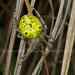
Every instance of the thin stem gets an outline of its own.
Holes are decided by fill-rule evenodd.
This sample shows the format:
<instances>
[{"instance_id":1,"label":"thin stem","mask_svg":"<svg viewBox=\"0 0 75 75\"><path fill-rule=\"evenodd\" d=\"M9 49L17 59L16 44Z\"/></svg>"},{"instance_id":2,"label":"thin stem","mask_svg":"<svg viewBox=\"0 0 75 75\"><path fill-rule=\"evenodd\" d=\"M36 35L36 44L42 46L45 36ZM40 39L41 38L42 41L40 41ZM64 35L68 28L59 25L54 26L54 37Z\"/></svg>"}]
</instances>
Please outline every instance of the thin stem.
<instances>
[{"instance_id":1,"label":"thin stem","mask_svg":"<svg viewBox=\"0 0 75 75\"><path fill-rule=\"evenodd\" d=\"M32 40L30 45L28 49L27 50L26 55L25 53L24 57L23 61L26 61L29 56L35 49L39 42L39 39L35 39L37 40Z\"/></svg>"},{"instance_id":2,"label":"thin stem","mask_svg":"<svg viewBox=\"0 0 75 75\"><path fill-rule=\"evenodd\" d=\"M33 9L36 1L36 0L31 0L31 6Z\"/></svg>"},{"instance_id":3,"label":"thin stem","mask_svg":"<svg viewBox=\"0 0 75 75\"><path fill-rule=\"evenodd\" d=\"M68 2L66 10L64 17L64 18L60 27L57 33L56 38L60 35L61 31L62 33L64 28L66 18L67 18L68 13L70 8L71 2L73 0L68 0Z\"/></svg>"},{"instance_id":4,"label":"thin stem","mask_svg":"<svg viewBox=\"0 0 75 75\"><path fill-rule=\"evenodd\" d=\"M15 37L16 33L15 28L12 32L10 40L10 42L7 55L6 65L4 75L9 75L9 71L10 73L9 69L10 70L11 59L13 48L14 43L15 39Z\"/></svg>"},{"instance_id":5,"label":"thin stem","mask_svg":"<svg viewBox=\"0 0 75 75\"><path fill-rule=\"evenodd\" d=\"M13 47L15 41L16 33L16 22L15 18L17 18L17 20L18 20L20 16L21 8L19 11L19 7L22 8L23 2L23 0L17 0L16 6L16 10L13 15L13 18L14 20L12 24L13 24L12 31L9 44L7 55L6 61L6 65L4 73L4 75L9 75L10 70L11 60L12 55Z\"/></svg>"},{"instance_id":6,"label":"thin stem","mask_svg":"<svg viewBox=\"0 0 75 75\"><path fill-rule=\"evenodd\" d=\"M45 56L42 56L39 61L37 65L32 74L33 75L37 75L38 70L41 66L42 68L42 66Z\"/></svg>"},{"instance_id":7,"label":"thin stem","mask_svg":"<svg viewBox=\"0 0 75 75\"><path fill-rule=\"evenodd\" d=\"M64 52L63 61L61 72L61 75L68 75L68 71L71 58L73 45L74 44L75 34L75 0L73 0L73 4L71 13L70 22L69 22L67 35L65 48Z\"/></svg>"},{"instance_id":8,"label":"thin stem","mask_svg":"<svg viewBox=\"0 0 75 75\"><path fill-rule=\"evenodd\" d=\"M29 2L29 0L25 0L25 3L27 7L28 13L28 15L33 15L32 12L32 8Z\"/></svg>"},{"instance_id":9,"label":"thin stem","mask_svg":"<svg viewBox=\"0 0 75 75\"><path fill-rule=\"evenodd\" d=\"M16 65L14 73L14 75L20 75L20 73L22 65L23 58L25 51L25 41L22 39L20 43L19 50L17 58Z\"/></svg>"},{"instance_id":10,"label":"thin stem","mask_svg":"<svg viewBox=\"0 0 75 75\"><path fill-rule=\"evenodd\" d=\"M51 35L52 35L53 38L57 37L56 36L56 34L60 25L60 23L62 16L64 4L65 0L61 0L61 2L58 14L55 24L54 28Z\"/></svg>"},{"instance_id":11,"label":"thin stem","mask_svg":"<svg viewBox=\"0 0 75 75\"><path fill-rule=\"evenodd\" d=\"M52 0L48 0L51 8L52 14L52 22L50 30L50 34L52 32L54 21L54 9L53 5ZM50 12L49 15L50 17Z\"/></svg>"},{"instance_id":12,"label":"thin stem","mask_svg":"<svg viewBox=\"0 0 75 75\"><path fill-rule=\"evenodd\" d=\"M61 35L59 37L57 48L56 53L54 59L54 61L52 69L53 69L51 73L51 75L55 75L56 71L56 68L58 60L59 55L61 51L61 47L62 43L61 42L63 35L63 33L61 33Z\"/></svg>"},{"instance_id":13,"label":"thin stem","mask_svg":"<svg viewBox=\"0 0 75 75\"><path fill-rule=\"evenodd\" d=\"M46 73L46 75L49 75L49 71L48 66L46 59L45 58L44 62Z\"/></svg>"}]
</instances>

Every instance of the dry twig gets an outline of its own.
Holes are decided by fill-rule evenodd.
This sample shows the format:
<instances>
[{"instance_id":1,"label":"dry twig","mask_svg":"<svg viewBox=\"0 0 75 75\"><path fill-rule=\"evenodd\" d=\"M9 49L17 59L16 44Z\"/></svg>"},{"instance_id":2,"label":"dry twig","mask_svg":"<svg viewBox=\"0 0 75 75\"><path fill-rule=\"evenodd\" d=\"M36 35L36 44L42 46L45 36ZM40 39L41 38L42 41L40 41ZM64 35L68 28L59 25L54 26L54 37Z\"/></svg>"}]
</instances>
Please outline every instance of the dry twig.
<instances>
[{"instance_id":1,"label":"dry twig","mask_svg":"<svg viewBox=\"0 0 75 75\"><path fill-rule=\"evenodd\" d=\"M61 35L59 37L57 48L56 53L54 59L54 63L53 63L51 75L55 75L56 73L56 67L58 60L59 55L61 51L61 47L62 43L61 42L63 35L63 33L61 33Z\"/></svg>"},{"instance_id":2,"label":"dry twig","mask_svg":"<svg viewBox=\"0 0 75 75\"><path fill-rule=\"evenodd\" d=\"M25 0L25 3L27 7L28 13L28 15L33 15L32 12L32 8L29 2L29 0Z\"/></svg>"},{"instance_id":3,"label":"dry twig","mask_svg":"<svg viewBox=\"0 0 75 75\"><path fill-rule=\"evenodd\" d=\"M50 35L51 33L53 28L54 22L54 9L53 5L52 0L48 0L51 8L52 16L52 22L50 30ZM50 17L50 12L49 15Z\"/></svg>"},{"instance_id":4,"label":"dry twig","mask_svg":"<svg viewBox=\"0 0 75 75\"><path fill-rule=\"evenodd\" d=\"M22 39L20 43L19 50L17 58L16 65L14 73L14 75L20 75L20 73L22 65L23 58L25 51L25 41Z\"/></svg>"},{"instance_id":5,"label":"dry twig","mask_svg":"<svg viewBox=\"0 0 75 75\"><path fill-rule=\"evenodd\" d=\"M14 21L12 24L13 24L12 31L10 39L9 47L8 50L6 62L6 67L5 68L4 75L9 75L10 69L11 60L13 48L14 43L16 34L16 22L15 18L17 18L18 21L20 15L23 2L23 0L17 0L16 9L16 10L13 15Z\"/></svg>"},{"instance_id":6,"label":"dry twig","mask_svg":"<svg viewBox=\"0 0 75 75\"><path fill-rule=\"evenodd\" d=\"M61 0L61 2L58 14L54 27L54 28L51 35L53 38L54 40L56 36L56 34L60 25L60 23L62 16L64 4L65 0Z\"/></svg>"},{"instance_id":7,"label":"dry twig","mask_svg":"<svg viewBox=\"0 0 75 75\"><path fill-rule=\"evenodd\" d=\"M73 4L71 13L70 22L69 22L67 35L65 48L64 53L63 62L61 71L61 75L68 75L68 71L71 58L73 45L75 36L75 0L73 0Z\"/></svg>"},{"instance_id":8,"label":"dry twig","mask_svg":"<svg viewBox=\"0 0 75 75\"><path fill-rule=\"evenodd\" d=\"M59 36L62 31L63 33L64 27L66 20L68 13L70 10L70 8L72 0L68 0L68 1L65 14L64 17L64 18L60 27L57 33L56 38Z\"/></svg>"}]
</instances>

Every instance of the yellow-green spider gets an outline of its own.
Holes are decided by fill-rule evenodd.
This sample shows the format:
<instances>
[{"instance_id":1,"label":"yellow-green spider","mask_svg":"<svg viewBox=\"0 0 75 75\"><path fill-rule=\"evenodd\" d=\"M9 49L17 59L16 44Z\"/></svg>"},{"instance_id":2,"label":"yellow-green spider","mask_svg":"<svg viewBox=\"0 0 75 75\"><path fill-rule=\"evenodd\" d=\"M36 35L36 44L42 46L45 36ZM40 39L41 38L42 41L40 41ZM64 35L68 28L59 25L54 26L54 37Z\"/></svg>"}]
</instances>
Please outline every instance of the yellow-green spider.
<instances>
[{"instance_id":1,"label":"yellow-green spider","mask_svg":"<svg viewBox=\"0 0 75 75\"><path fill-rule=\"evenodd\" d=\"M36 38L40 37L41 34L43 29L42 26L41 22L40 21L37 17L32 15L33 16L25 15L21 17L20 21L18 26L20 34L25 38L33 39Z\"/></svg>"}]
</instances>

